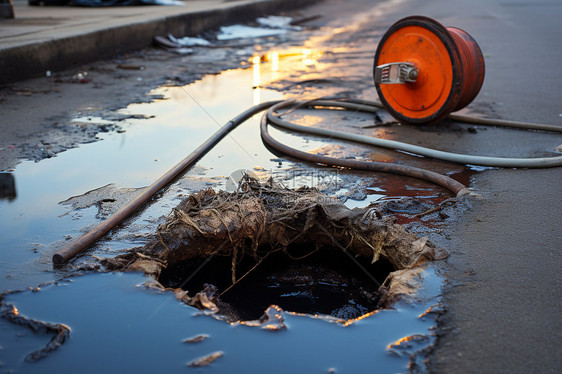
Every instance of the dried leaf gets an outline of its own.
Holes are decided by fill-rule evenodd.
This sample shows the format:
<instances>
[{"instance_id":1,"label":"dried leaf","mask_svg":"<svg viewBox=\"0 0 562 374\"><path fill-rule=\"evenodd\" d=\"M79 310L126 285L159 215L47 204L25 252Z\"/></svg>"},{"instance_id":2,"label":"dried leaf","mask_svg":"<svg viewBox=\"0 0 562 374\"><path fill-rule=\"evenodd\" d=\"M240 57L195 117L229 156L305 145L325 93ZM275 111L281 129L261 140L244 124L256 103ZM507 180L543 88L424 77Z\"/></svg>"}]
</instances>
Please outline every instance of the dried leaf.
<instances>
[{"instance_id":1,"label":"dried leaf","mask_svg":"<svg viewBox=\"0 0 562 374\"><path fill-rule=\"evenodd\" d=\"M209 338L209 335L205 334L201 334L188 338L187 338L182 341L185 343L199 343L203 341L208 338Z\"/></svg>"},{"instance_id":2,"label":"dried leaf","mask_svg":"<svg viewBox=\"0 0 562 374\"><path fill-rule=\"evenodd\" d=\"M194 360L188 363L187 366L192 367L201 367L206 366L212 363L224 355L225 354L221 351L217 351L205 356L201 357Z\"/></svg>"}]
</instances>

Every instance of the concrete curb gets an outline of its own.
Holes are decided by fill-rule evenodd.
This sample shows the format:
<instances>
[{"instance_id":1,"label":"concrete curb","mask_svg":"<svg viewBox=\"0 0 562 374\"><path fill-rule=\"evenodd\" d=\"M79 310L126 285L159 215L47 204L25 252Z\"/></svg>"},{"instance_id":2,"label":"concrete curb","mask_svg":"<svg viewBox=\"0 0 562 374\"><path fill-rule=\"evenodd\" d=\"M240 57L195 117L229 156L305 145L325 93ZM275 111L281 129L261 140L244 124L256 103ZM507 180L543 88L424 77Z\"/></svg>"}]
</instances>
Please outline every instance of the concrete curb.
<instances>
[{"instance_id":1,"label":"concrete curb","mask_svg":"<svg viewBox=\"0 0 562 374\"><path fill-rule=\"evenodd\" d=\"M43 75L47 70L56 71L75 67L119 54L141 49L152 45L154 36L171 34L180 36L189 35L196 35L222 25L250 21L257 17L310 5L320 0L265 0L248 4L233 4L231 7L164 17L146 22L132 23L84 34L14 47L0 50L0 84L8 83Z\"/></svg>"}]
</instances>

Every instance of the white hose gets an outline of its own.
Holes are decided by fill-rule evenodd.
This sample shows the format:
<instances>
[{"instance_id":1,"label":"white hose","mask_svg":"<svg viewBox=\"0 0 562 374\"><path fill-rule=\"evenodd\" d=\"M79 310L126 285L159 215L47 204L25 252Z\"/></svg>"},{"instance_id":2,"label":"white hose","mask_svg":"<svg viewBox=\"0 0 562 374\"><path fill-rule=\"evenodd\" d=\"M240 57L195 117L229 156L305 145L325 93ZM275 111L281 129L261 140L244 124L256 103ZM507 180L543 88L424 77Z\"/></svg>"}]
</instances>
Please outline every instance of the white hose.
<instances>
[{"instance_id":1,"label":"white hose","mask_svg":"<svg viewBox=\"0 0 562 374\"><path fill-rule=\"evenodd\" d=\"M514 168L542 168L562 166L562 156L534 158L511 158L468 155L436 150L397 141L383 139L340 131L298 125L280 118L280 113L268 113L268 119L273 125L294 131L354 142L411 153L431 158L458 163L465 164L495 167ZM368 112L374 112L382 104L359 100L348 100L344 101L334 100L315 100L306 102L288 102L282 107L331 107ZM470 123L514 127L537 130L562 132L562 128L556 126L508 121L501 121L461 116L456 115L451 119Z\"/></svg>"}]
</instances>

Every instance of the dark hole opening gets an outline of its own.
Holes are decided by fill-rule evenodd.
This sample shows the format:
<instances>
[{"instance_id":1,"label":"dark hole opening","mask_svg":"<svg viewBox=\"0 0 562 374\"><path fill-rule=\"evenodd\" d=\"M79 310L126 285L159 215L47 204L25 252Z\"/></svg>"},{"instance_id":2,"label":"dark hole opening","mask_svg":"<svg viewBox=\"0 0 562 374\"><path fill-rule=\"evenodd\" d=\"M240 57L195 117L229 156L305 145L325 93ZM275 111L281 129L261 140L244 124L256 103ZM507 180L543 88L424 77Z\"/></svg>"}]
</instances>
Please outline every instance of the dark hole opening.
<instances>
[{"instance_id":1,"label":"dark hole opening","mask_svg":"<svg viewBox=\"0 0 562 374\"><path fill-rule=\"evenodd\" d=\"M272 303L287 311L311 314L322 314L344 319L356 318L377 308L379 298L378 285L383 283L388 274L395 270L389 261L382 258L374 264L367 258L350 258L350 255L337 248L322 248L310 255L311 249L304 246L287 248L287 253L280 251L271 253L252 271L229 290L232 283L232 256L214 256L209 259L193 259L171 265L162 271L159 281L166 287L181 288L188 291L191 296L202 290L205 284L211 284L217 287L219 294L228 290L219 298L233 308L240 320L257 320ZM257 261L252 255L241 256L236 266L236 276L238 280L256 265Z\"/></svg>"}]
</instances>

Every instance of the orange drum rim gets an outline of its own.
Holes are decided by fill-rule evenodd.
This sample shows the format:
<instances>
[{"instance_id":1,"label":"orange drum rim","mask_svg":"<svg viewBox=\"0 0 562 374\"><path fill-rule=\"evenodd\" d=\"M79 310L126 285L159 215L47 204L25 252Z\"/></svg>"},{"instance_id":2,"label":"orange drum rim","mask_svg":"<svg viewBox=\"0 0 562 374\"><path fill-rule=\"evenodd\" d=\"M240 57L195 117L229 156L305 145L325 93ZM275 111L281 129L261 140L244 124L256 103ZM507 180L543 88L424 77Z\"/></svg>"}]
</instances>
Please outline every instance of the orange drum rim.
<instances>
[{"instance_id":1,"label":"orange drum rim","mask_svg":"<svg viewBox=\"0 0 562 374\"><path fill-rule=\"evenodd\" d=\"M390 27L379 43L375 56L374 67L391 62L410 62L418 67L418 78L417 82L400 85L391 85L375 83L376 90L385 108L397 119L402 123L425 124L431 124L439 122L458 106L461 99L463 84L463 74L464 68L456 42L446 28L438 22L430 18L422 16L410 16L400 20Z\"/></svg>"},{"instance_id":2,"label":"orange drum rim","mask_svg":"<svg viewBox=\"0 0 562 374\"><path fill-rule=\"evenodd\" d=\"M460 28L452 27L447 27L447 30L454 40L458 48L460 54L460 58L463 63L463 70L461 73L462 81L461 98L457 104L453 111L459 110L465 107L473 101L478 94L483 84L485 73L485 65L483 53L475 40L466 32Z\"/></svg>"}]
</instances>

